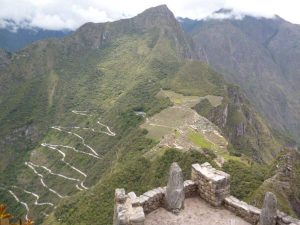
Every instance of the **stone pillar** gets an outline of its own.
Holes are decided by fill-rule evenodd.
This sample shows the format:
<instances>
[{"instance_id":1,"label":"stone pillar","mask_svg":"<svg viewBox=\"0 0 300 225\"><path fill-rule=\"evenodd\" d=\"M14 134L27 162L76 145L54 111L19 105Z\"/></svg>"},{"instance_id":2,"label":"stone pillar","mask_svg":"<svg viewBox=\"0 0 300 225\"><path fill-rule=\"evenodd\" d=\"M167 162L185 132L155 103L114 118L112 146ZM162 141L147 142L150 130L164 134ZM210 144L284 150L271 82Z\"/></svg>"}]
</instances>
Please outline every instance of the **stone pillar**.
<instances>
[{"instance_id":1,"label":"stone pillar","mask_svg":"<svg viewBox=\"0 0 300 225\"><path fill-rule=\"evenodd\" d=\"M126 211L125 203L127 196L126 198L125 190L123 189L116 189L115 192L115 199L114 212L113 225L126 225L128 224L127 220L128 221L126 213L127 209Z\"/></svg>"},{"instance_id":2,"label":"stone pillar","mask_svg":"<svg viewBox=\"0 0 300 225\"><path fill-rule=\"evenodd\" d=\"M230 196L230 175L222 171L217 170L208 163L201 164L203 165L195 164L192 165L192 180L198 185L198 189L200 197L207 201L214 206L220 206L223 202L226 197Z\"/></svg>"},{"instance_id":3,"label":"stone pillar","mask_svg":"<svg viewBox=\"0 0 300 225\"><path fill-rule=\"evenodd\" d=\"M269 192L266 192L264 200L263 206L260 217L259 224L260 225L274 225L276 224L277 212L277 201L276 197L273 193Z\"/></svg>"},{"instance_id":4,"label":"stone pillar","mask_svg":"<svg viewBox=\"0 0 300 225\"><path fill-rule=\"evenodd\" d=\"M184 205L185 194L184 191L184 184L182 171L178 164L175 162L170 166L169 178L166 190L166 208L176 214L178 214L181 209L183 209Z\"/></svg>"}]
</instances>

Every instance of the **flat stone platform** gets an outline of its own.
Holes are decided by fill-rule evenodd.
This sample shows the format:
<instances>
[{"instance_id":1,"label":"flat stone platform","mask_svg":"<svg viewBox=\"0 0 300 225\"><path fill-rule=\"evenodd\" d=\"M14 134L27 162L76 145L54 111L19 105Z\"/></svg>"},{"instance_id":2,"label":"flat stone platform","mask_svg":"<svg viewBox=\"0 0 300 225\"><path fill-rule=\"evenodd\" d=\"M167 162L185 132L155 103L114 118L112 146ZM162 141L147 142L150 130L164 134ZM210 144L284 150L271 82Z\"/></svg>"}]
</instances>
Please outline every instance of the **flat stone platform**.
<instances>
[{"instance_id":1,"label":"flat stone platform","mask_svg":"<svg viewBox=\"0 0 300 225\"><path fill-rule=\"evenodd\" d=\"M144 225L249 225L251 224L227 210L223 208L215 208L211 206L203 200L197 197L193 198L189 198L185 199L185 207L183 211L181 211L179 215L175 215L169 212L163 208L160 208L154 211L147 215L145 221Z\"/></svg>"}]
</instances>

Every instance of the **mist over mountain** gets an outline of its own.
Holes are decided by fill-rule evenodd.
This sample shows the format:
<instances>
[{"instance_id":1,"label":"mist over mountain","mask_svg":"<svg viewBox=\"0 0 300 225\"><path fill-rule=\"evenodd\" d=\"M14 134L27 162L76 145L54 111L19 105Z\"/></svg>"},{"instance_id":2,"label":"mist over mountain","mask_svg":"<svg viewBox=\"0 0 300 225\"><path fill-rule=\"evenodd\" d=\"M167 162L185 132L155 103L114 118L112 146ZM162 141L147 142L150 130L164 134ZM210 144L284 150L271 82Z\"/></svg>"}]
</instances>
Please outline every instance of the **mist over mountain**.
<instances>
[{"instance_id":1,"label":"mist over mountain","mask_svg":"<svg viewBox=\"0 0 300 225\"><path fill-rule=\"evenodd\" d=\"M15 27L7 26L9 27L0 28L0 48L7 50L5 51L13 52L17 51L36 41L45 39L50 38L60 38L68 35L72 33L71 31L67 30L49 30L38 28L30 28L32 27L25 28Z\"/></svg>"}]
</instances>

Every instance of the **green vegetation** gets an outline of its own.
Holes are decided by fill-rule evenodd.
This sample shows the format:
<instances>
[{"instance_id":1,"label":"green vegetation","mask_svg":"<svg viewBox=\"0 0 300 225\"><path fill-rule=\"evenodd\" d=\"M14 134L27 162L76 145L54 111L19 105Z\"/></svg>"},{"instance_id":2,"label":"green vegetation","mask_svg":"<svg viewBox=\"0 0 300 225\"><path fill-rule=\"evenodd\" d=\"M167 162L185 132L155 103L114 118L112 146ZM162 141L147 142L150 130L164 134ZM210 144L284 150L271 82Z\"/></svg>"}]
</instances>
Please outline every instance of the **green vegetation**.
<instances>
[{"instance_id":1,"label":"green vegetation","mask_svg":"<svg viewBox=\"0 0 300 225\"><path fill-rule=\"evenodd\" d=\"M74 198L67 201L55 212L55 217L60 218L62 223L73 224L77 221L90 221L90 223L105 224L111 224L113 213L113 208L114 188L123 187L128 191L135 191L136 194L141 194L152 188L160 186L165 186L167 183L168 170L172 162L177 161L183 170L184 178L190 179L191 164L196 163L212 162L212 158L210 156L206 156L196 151L191 151L183 153L177 150L170 149L166 151L164 155L151 162L143 157L139 156L138 157L134 151L127 152L127 155L116 165L111 173L106 175L101 182L94 187L90 192L79 194ZM80 205L80 210L73 210Z\"/></svg>"},{"instance_id":2,"label":"green vegetation","mask_svg":"<svg viewBox=\"0 0 300 225\"><path fill-rule=\"evenodd\" d=\"M212 149L214 149L214 147L213 143L212 143L208 141L199 133L192 130L191 130L188 136L188 137L193 143L201 148Z\"/></svg>"},{"instance_id":3,"label":"green vegetation","mask_svg":"<svg viewBox=\"0 0 300 225\"><path fill-rule=\"evenodd\" d=\"M135 114L135 110L144 111L148 117L160 115L164 122L177 125L182 122L186 114L164 113L173 105L172 98L160 98L158 94L162 88L181 94L180 99L189 99L193 96L221 96L223 100L220 106L220 98L213 99L216 104L204 102L203 112L224 131L236 150L252 157L256 153L262 154L273 151L273 136L252 111L243 109L242 119L250 117L256 121L255 125L248 123L251 133L243 139L240 146L235 141L236 135L231 135L230 131L235 132L237 123L228 123L224 128L220 123L226 104L235 104L234 97L221 76L202 63L185 59L190 50L188 41L172 16L159 15L150 13L128 20L102 24L87 24L66 39L46 41L35 43L14 56L12 63L6 72L0 76L0 135L1 139L0 146L0 182L5 188L15 185L39 194L41 201L50 201L58 205L56 209L34 206L35 199L31 195L18 193L19 197L29 205L32 215L37 223L43 223L43 212L52 213L43 224L81 224L102 224L106 225L112 222L114 188L122 187L140 194L151 188L166 184L167 170L174 160L182 167L186 180L189 176L191 163L211 161L218 155L232 159L240 160L239 156L231 156L224 150L217 149L200 135L192 132L188 135L192 141L204 149L204 154L194 151L180 152L173 149L165 149L150 160L144 156L156 145L158 140L149 139L149 133L140 127L146 119ZM89 151L79 137L49 128L52 126L83 127L88 129L77 131L84 139L87 144L95 149L102 158L97 159L76 153L70 149L60 149L66 154L65 161L85 172L87 176L85 183L90 189L83 191L78 191L73 183L48 173L41 168L37 169L44 177L46 183L52 188L69 197L60 199L41 185L39 177L23 163L29 161L46 166L55 172L77 178L83 177L61 161L62 155L56 151L40 146L44 142L53 144L73 146L82 151ZM254 177L256 169L231 160L225 168L240 179L243 186L238 186L234 193L245 198L254 191L261 179L247 188L243 189ZM24 208L1 188L1 195L16 216L24 214ZM98 120L109 126L116 136L109 136L100 132L101 127L96 124ZM87 110L88 116L75 115L72 110ZM269 135L269 139L251 134L260 134L260 128ZM251 173L250 178L239 175L240 169ZM227 118L236 117L235 111L229 110ZM252 151L252 143L261 143L256 149ZM239 107L229 107L235 110ZM75 128L69 128L73 133ZM243 105L249 104L244 100Z\"/></svg>"},{"instance_id":4,"label":"green vegetation","mask_svg":"<svg viewBox=\"0 0 300 225\"><path fill-rule=\"evenodd\" d=\"M223 100L221 105L214 107L207 101L203 100L194 107L197 112L210 120L220 127L227 138L231 145L229 150L231 151L232 155L238 156L242 154L250 158L256 162L265 163L271 163L277 153L280 151L281 141L274 136L272 132L262 119L256 112L242 93L237 86L232 85L228 85L225 97Z\"/></svg>"},{"instance_id":5,"label":"green vegetation","mask_svg":"<svg viewBox=\"0 0 300 225\"><path fill-rule=\"evenodd\" d=\"M251 165L246 164L238 161L230 160L224 164L222 169L231 175L231 194L240 199L244 200L249 201L249 198L253 193L264 181L266 179L270 176L270 169L268 166L255 164Z\"/></svg>"}]
</instances>

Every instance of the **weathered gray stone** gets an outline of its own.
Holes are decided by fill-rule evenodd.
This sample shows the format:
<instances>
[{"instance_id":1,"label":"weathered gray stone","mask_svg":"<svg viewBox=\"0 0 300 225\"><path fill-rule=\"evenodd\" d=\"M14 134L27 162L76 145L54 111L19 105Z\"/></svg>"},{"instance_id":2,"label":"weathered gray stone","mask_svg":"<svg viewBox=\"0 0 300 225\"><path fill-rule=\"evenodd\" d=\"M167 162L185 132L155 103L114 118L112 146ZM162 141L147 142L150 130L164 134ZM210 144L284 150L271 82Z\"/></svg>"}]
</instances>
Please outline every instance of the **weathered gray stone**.
<instances>
[{"instance_id":1,"label":"weathered gray stone","mask_svg":"<svg viewBox=\"0 0 300 225\"><path fill-rule=\"evenodd\" d=\"M142 207L134 207L131 212L129 217L130 225L143 225L145 220L145 215Z\"/></svg>"},{"instance_id":2,"label":"weathered gray stone","mask_svg":"<svg viewBox=\"0 0 300 225\"><path fill-rule=\"evenodd\" d=\"M166 190L166 208L176 214L178 214L180 210L184 207L184 201L185 197L184 188L184 184L182 171L178 164L175 162L176 163L172 163L171 168L170 166L169 178Z\"/></svg>"},{"instance_id":3,"label":"weathered gray stone","mask_svg":"<svg viewBox=\"0 0 300 225\"><path fill-rule=\"evenodd\" d=\"M136 195L134 192L131 192L127 194L130 199L133 200L138 197Z\"/></svg>"},{"instance_id":4,"label":"weathered gray stone","mask_svg":"<svg viewBox=\"0 0 300 225\"><path fill-rule=\"evenodd\" d=\"M113 222L113 225L126 225L128 224L127 220L128 221L126 214L126 209L122 204L118 204L118 202L115 206Z\"/></svg>"},{"instance_id":5,"label":"weathered gray stone","mask_svg":"<svg viewBox=\"0 0 300 225\"><path fill-rule=\"evenodd\" d=\"M198 190L200 197L204 199L214 206L222 206L223 201L226 197L230 196L230 175L222 171L217 170L208 163L201 164L203 165L195 164L192 165L192 179L198 186Z\"/></svg>"},{"instance_id":6,"label":"weathered gray stone","mask_svg":"<svg viewBox=\"0 0 300 225\"><path fill-rule=\"evenodd\" d=\"M119 188L115 190L115 201L118 203L124 203L126 200L126 196L125 189L121 188Z\"/></svg>"},{"instance_id":7,"label":"weathered gray stone","mask_svg":"<svg viewBox=\"0 0 300 225\"><path fill-rule=\"evenodd\" d=\"M197 195L197 185L194 181L190 180L186 180L185 182L184 180L184 188L185 194L185 198L194 197Z\"/></svg>"},{"instance_id":8,"label":"weathered gray stone","mask_svg":"<svg viewBox=\"0 0 300 225\"><path fill-rule=\"evenodd\" d=\"M241 217L247 221L252 224L256 224L258 223L261 212L261 210L253 206L249 205L245 202L241 201L233 196L230 196L224 199L224 204L225 208L226 208L237 215Z\"/></svg>"},{"instance_id":9,"label":"weathered gray stone","mask_svg":"<svg viewBox=\"0 0 300 225\"><path fill-rule=\"evenodd\" d=\"M276 224L277 212L277 201L276 197L273 193L269 192L266 192L264 200L264 202L260 217L259 224L260 225L274 225Z\"/></svg>"}]
</instances>

